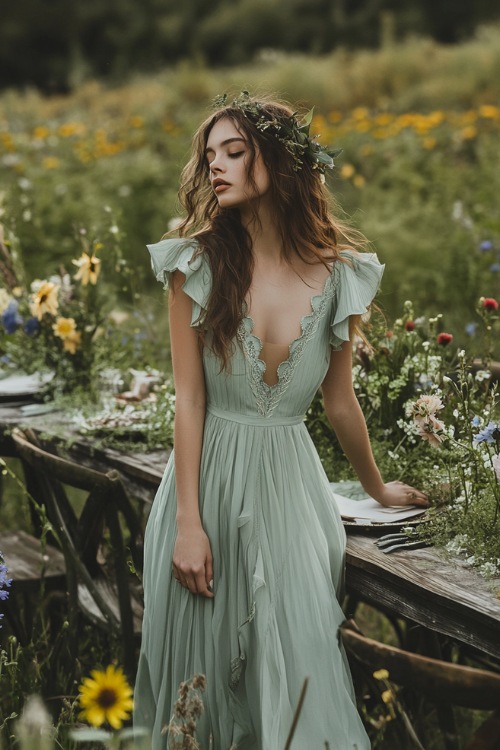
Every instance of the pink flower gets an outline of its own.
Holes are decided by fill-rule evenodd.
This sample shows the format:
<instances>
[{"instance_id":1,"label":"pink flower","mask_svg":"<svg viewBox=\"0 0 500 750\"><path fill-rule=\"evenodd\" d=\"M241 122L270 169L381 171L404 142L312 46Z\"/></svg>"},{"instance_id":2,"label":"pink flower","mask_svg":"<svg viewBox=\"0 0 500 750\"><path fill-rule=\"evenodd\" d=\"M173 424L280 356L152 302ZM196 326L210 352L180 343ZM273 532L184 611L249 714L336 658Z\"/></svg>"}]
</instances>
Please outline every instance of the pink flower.
<instances>
[{"instance_id":1,"label":"pink flower","mask_svg":"<svg viewBox=\"0 0 500 750\"><path fill-rule=\"evenodd\" d=\"M492 464L497 478L500 482L500 454L498 454L492 460Z\"/></svg>"},{"instance_id":2,"label":"pink flower","mask_svg":"<svg viewBox=\"0 0 500 750\"><path fill-rule=\"evenodd\" d=\"M445 346L449 344L453 339L453 335L449 333L443 332L439 334L438 334L436 338L438 345Z\"/></svg>"},{"instance_id":3,"label":"pink flower","mask_svg":"<svg viewBox=\"0 0 500 750\"><path fill-rule=\"evenodd\" d=\"M445 424L441 421L432 416L429 416L426 421L417 422L418 427L417 432L420 437L430 443L434 447L439 448L444 436L443 432L445 428Z\"/></svg>"},{"instance_id":4,"label":"pink flower","mask_svg":"<svg viewBox=\"0 0 500 750\"><path fill-rule=\"evenodd\" d=\"M485 298L482 303L483 308L488 311L491 312L497 311L499 307L499 303L493 298Z\"/></svg>"},{"instance_id":5,"label":"pink flower","mask_svg":"<svg viewBox=\"0 0 500 750\"><path fill-rule=\"evenodd\" d=\"M442 401L438 396L432 395L423 395L416 400L412 406L412 415L415 421L419 423L423 421L427 421L429 417L434 416L436 412L445 407Z\"/></svg>"}]
</instances>

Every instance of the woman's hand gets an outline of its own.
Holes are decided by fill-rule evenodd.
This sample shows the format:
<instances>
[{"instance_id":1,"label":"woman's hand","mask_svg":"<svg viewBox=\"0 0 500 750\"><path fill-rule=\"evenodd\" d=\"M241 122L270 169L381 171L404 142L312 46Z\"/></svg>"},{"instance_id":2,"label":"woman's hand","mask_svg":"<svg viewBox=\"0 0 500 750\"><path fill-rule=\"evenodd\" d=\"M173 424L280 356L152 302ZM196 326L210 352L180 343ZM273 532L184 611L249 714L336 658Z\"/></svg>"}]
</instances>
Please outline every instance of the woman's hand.
<instances>
[{"instance_id":1,"label":"woman's hand","mask_svg":"<svg viewBox=\"0 0 500 750\"><path fill-rule=\"evenodd\" d=\"M214 594L208 589L213 583L213 563L210 542L202 527L197 528L179 529L174 547L173 560L173 574L175 579L194 594L200 594L208 598L213 598Z\"/></svg>"},{"instance_id":2,"label":"woman's hand","mask_svg":"<svg viewBox=\"0 0 500 750\"><path fill-rule=\"evenodd\" d=\"M374 497L379 503L387 507L396 506L402 506L413 505L427 507L429 503L427 495L416 488L404 483L400 481L393 481L383 485L381 492Z\"/></svg>"}]
</instances>

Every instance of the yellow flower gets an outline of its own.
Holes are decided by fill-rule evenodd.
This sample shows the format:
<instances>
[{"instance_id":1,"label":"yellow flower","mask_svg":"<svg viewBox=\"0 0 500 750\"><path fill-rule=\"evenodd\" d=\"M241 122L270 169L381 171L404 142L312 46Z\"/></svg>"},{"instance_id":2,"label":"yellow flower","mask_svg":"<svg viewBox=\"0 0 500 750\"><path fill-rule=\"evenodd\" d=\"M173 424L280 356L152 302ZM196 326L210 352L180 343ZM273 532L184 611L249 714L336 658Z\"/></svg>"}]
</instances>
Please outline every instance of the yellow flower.
<instances>
[{"instance_id":1,"label":"yellow flower","mask_svg":"<svg viewBox=\"0 0 500 750\"><path fill-rule=\"evenodd\" d=\"M373 677L378 680L387 680L389 677L389 673L387 669L382 668L373 672Z\"/></svg>"},{"instance_id":2,"label":"yellow flower","mask_svg":"<svg viewBox=\"0 0 500 750\"><path fill-rule=\"evenodd\" d=\"M133 691L128 683L122 670L111 665L104 671L92 670L91 677L85 678L79 688L79 701L82 709L78 717L85 720L97 728L107 722L113 729L120 729L124 721L128 719L133 706Z\"/></svg>"},{"instance_id":3,"label":"yellow flower","mask_svg":"<svg viewBox=\"0 0 500 750\"><path fill-rule=\"evenodd\" d=\"M58 134L63 137L66 138L76 135L82 135L85 131L85 126L80 123L72 122L61 124L58 129Z\"/></svg>"},{"instance_id":4,"label":"yellow flower","mask_svg":"<svg viewBox=\"0 0 500 750\"><path fill-rule=\"evenodd\" d=\"M75 332L76 328L76 324L74 318L69 318L59 317L53 325L52 327L55 335L64 340L71 336Z\"/></svg>"},{"instance_id":5,"label":"yellow flower","mask_svg":"<svg viewBox=\"0 0 500 750\"><path fill-rule=\"evenodd\" d=\"M353 165L349 163L345 163L341 168L340 173L342 178L347 179L348 179L354 175L355 171L355 169Z\"/></svg>"},{"instance_id":6,"label":"yellow flower","mask_svg":"<svg viewBox=\"0 0 500 750\"><path fill-rule=\"evenodd\" d=\"M75 330L70 334L63 340L63 349L71 354L75 354L77 349L81 343L81 333Z\"/></svg>"},{"instance_id":7,"label":"yellow flower","mask_svg":"<svg viewBox=\"0 0 500 750\"><path fill-rule=\"evenodd\" d=\"M392 692L389 688L388 690L383 691L381 695L382 700L385 704L389 704L393 702L393 696Z\"/></svg>"},{"instance_id":8,"label":"yellow flower","mask_svg":"<svg viewBox=\"0 0 500 750\"><path fill-rule=\"evenodd\" d=\"M343 119L343 114L339 111L334 110L328 114L328 118L331 123L335 124L339 122Z\"/></svg>"},{"instance_id":9,"label":"yellow flower","mask_svg":"<svg viewBox=\"0 0 500 750\"><path fill-rule=\"evenodd\" d=\"M356 174L353 179L353 182L354 186L360 189L364 187L366 181L365 180L364 176L359 174Z\"/></svg>"},{"instance_id":10,"label":"yellow flower","mask_svg":"<svg viewBox=\"0 0 500 750\"><path fill-rule=\"evenodd\" d=\"M43 281L34 295L33 296L30 305L31 314L41 320L45 313L55 316L57 314L58 304L58 296L59 286L51 282Z\"/></svg>"},{"instance_id":11,"label":"yellow flower","mask_svg":"<svg viewBox=\"0 0 500 750\"><path fill-rule=\"evenodd\" d=\"M353 110L351 114L353 118L354 119L360 121L358 120L363 120L368 118L369 116L369 112L367 108L362 107L358 107Z\"/></svg>"},{"instance_id":12,"label":"yellow flower","mask_svg":"<svg viewBox=\"0 0 500 750\"><path fill-rule=\"evenodd\" d=\"M482 105L479 109L480 116L486 119L497 119L500 115L500 108L492 105Z\"/></svg>"},{"instance_id":13,"label":"yellow flower","mask_svg":"<svg viewBox=\"0 0 500 750\"><path fill-rule=\"evenodd\" d=\"M74 276L75 280L80 280L83 286L87 286L89 282L95 285L100 272L100 260L94 255L90 256L87 252L83 252L81 257L77 260L72 260L73 264L77 266L79 270Z\"/></svg>"},{"instance_id":14,"label":"yellow flower","mask_svg":"<svg viewBox=\"0 0 500 750\"><path fill-rule=\"evenodd\" d=\"M386 113L381 113L376 116L375 119L375 124L379 126L385 126L389 125L392 121L393 119L393 115L389 113L385 112Z\"/></svg>"},{"instance_id":15,"label":"yellow flower","mask_svg":"<svg viewBox=\"0 0 500 750\"><path fill-rule=\"evenodd\" d=\"M129 119L129 123L131 127L136 128L142 128L144 125L144 119L143 117L139 115L134 115L136 116L131 116Z\"/></svg>"},{"instance_id":16,"label":"yellow flower","mask_svg":"<svg viewBox=\"0 0 500 750\"><path fill-rule=\"evenodd\" d=\"M473 140L477 135L477 130L475 126L474 125L471 125L464 127L461 132L461 135L462 139L467 140Z\"/></svg>"},{"instance_id":17,"label":"yellow flower","mask_svg":"<svg viewBox=\"0 0 500 750\"><path fill-rule=\"evenodd\" d=\"M53 170L58 168L60 163L60 160L56 157L47 157L43 159L42 164L43 167L48 170Z\"/></svg>"},{"instance_id":18,"label":"yellow flower","mask_svg":"<svg viewBox=\"0 0 500 750\"><path fill-rule=\"evenodd\" d=\"M47 127L43 126L39 126L34 129L33 133L33 137L36 139L45 139L49 134L49 130Z\"/></svg>"}]
</instances>

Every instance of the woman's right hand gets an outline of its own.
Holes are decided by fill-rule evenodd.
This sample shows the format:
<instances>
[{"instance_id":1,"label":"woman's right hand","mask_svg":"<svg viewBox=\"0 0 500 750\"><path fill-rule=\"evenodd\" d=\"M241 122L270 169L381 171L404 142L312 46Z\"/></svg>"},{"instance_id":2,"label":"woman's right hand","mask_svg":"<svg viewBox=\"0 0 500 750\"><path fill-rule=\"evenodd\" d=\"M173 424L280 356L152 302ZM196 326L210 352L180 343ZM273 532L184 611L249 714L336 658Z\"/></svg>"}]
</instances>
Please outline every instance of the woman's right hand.
<instances>
[{"instance_id":1,"label":"woman's right hand","mask_svg":"<svg viewBox=\"0 0 500 750\"><path fill-rule=\"evenodd\" d=\"M213 598L214 594L209 588L213 583L213 563L210 542L202 526L196 528L178 529L173 556L173 575L176 580L194 594L200 594L208 598Z\"/></svg>"}]
</instances>

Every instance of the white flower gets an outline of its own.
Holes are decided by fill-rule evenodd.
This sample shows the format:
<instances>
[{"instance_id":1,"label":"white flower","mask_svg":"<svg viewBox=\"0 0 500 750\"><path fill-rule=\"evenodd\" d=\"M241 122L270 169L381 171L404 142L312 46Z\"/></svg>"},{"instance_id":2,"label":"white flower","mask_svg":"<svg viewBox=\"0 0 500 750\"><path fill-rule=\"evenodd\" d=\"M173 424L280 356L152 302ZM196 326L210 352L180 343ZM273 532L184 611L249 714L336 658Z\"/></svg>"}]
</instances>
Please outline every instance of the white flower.
<instances>
[{"instance_id":1,"label":"white flower","mask_svg":"<svg viewBox=\"0 0 500 750\"><path fill-rule=\"evenodd\" d=\"M475 380L478 382L482 382L490 379L491 375L491 372L487 370L478 370L475 375Z\"/></svg>"},{"instance_id":2,"label":"white flower","mask_svg":"<svg viewBox=\"0 0 500 750\"><path fill-rule=\"evenodd\" d=\"M480 574L485 578L489 578L497 576L500 571L496 564L488 561L480 565L479 570Z\"/></svg>"},{"instance_id":3,"label":"white flower","mask_svg":"<svg viewBox=\"0 0 500 750\"><path fill-rule=\"evenodd\" d=\"M8 292L4 288L0 288L0 314L4 314L3 313L6 309L10 303L12 298L11 297Z\"/></svg>"},{"instance_id":4,"label":"white flower","mask_svg":"<svg viewBox=\"0 0 500 750\"><path fill-rule=\"evenodd\" d=\"M500 454L499 454L492 458L492 465L496 475L497 479L500 481Z\"/></svg>"}]
</instances>

